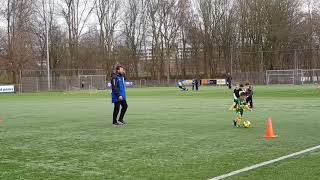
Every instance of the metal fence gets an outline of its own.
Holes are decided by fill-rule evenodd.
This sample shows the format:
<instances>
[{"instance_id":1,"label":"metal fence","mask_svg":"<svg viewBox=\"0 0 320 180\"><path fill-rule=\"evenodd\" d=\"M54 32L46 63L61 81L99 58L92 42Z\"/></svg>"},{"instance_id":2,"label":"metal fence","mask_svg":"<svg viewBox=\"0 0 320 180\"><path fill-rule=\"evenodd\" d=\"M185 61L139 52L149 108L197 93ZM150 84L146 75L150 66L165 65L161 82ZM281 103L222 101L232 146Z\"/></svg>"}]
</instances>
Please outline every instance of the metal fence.
<instances>
[{"instance_id":1,"label":"metal fence","mask_svg":"<svg viewBox=\"0 0 320 180\"><path fill-rule=\"evenodd\" d=\"M26 70L19 74L19 83L15 85L17 92L33 92L56 91L88 90L103 90L108 88L107 85L110 80L110 76L105 75L102 70L77 70L76 74L69 76L69 71L62 71L52 72L49 84L48 82L48 78L44 72L34 71L28 71ZM297 70L275 70L263 72L235 72L232 74L233 84L238 83L244 83L248 82L255 85L288 84L320 84L320 69L315 69L307 70L299 69ZM161 80L150 80L143 79L139 80L132 80L134 84L134 87L140 88L145 87L161 87L176 86L178 79L171 79L169 83L165 79ZM0 81L0 84L9 84L5 81ZM9 75L2 72L1 75ZM215 78L225 78L223 77L212 77Z\"/></svg>"},{"instance_id":2,"label":"metal fence","mask_svg":"<svg viewBox=\"0 0 320 180\"><path fill-rule=\"evenodd\" d=\"M107 85L110 78L104 75L80 75L78 76L63 76L55 77L51 78L50 87L50 91L61 91L84 90L101 90L108 89ZM48 91L48 77L22 77L21 82L18 89L22 92L37 92ZM254 72L256 73L239 73L233 74L233 83L244 83L249 82L252 84L265 84L265 73ZM168 87L168 86L172 87L177 85L178 79L170 79L169 85L167 80L150 80L142 79L140 80L129 80L134 83L134 87L138 88L149 87Z\"/></svg>"},{"instance_id":3,"label":"metal fence","mask_svg":"<svg viewBox=\"0 0 320 180\"><path fill-rule=\"evenodd\" d=\"M70 77L66 76L62 76L51 78L50 87L48 87L48 77L22 77L19 85L17 85L17 89L19 86L19 92L31 92L54 91L61 91L84 90L101 90L108 89L108 83L110 78L104 75L81 75L77 76L72 76ZM175 86L178 80L171 79L169 85L166 80L147 80L143 79L141 80L132 80L134 84L134 87L142 88L143 87L160 87Z\"/></svg>"},{"instance_id":4,"label":"metal fence","mask_svg":"<svg viewBox=\"0 0 320 180\"><path fill-rule=\"evenodd\" d=\"M262 72L240 72L242 73L237 72L232 74L233 83L240 83L244 84L248 82L248 83L258 85L265 85L266 83L266 73Z\"/></svg>"},{"instance_id":5,"label":"metal fence","mask_svg":"<svg viewBox=\"0 0 320 180\"><path fill-rule=\"evenodd\" d=\"M50 72L50 78L48 78L46 71L36 70L24 70L20 72L19 77L20 88L21 92L30 92L53 91L67 91L85 89L106 89L106 76L102 74L104 74L104 70L100 69L69 69L65 70L54 70Z\"/></svg>"}]
</instances>

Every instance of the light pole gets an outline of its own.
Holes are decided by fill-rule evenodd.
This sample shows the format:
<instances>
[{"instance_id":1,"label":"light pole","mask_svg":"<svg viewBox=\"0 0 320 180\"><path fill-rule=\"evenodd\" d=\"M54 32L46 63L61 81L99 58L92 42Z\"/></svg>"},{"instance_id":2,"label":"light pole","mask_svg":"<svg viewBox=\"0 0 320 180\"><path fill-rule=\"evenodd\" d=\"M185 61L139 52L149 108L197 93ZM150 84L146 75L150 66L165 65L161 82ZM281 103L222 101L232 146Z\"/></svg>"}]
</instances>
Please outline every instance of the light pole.
<instances>
[{"instance_id":1,"label":"light pole","mask_svg":"<svg viewBox=\"0 0 320 180\"><path fill-rule=\"evenodd\" d=\"M45 9L44 12L45 10L45 17L44 15L45 19L46 33L46 59L47 63L46 61L47 67L47 75L48 91L52 90L51 89L51 85L50 68L50 60L49 43L49 14L48 16L49 12L50 0L46 2L46 4L43 4L43 5ZM45 3L45 1L45 0L42 2Z\"/></svg>"}]
</instances>

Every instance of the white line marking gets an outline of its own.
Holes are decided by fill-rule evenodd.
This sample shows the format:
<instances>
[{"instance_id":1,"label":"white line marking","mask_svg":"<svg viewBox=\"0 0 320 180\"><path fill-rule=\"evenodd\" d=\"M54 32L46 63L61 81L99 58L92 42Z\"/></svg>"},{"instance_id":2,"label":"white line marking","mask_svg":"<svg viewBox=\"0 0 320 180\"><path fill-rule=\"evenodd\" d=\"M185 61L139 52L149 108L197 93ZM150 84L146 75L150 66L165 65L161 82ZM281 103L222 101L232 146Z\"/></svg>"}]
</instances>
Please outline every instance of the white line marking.
<instances>
[{"instance_id":1,"label":"white line marking","mask_svg":"<svg viewBox=\"0 0 320 180\"><path fill-rule=\"evenodd\" d=\"M249 171L260 167L264 166L280 161L296 156L312 151L319 149L320 149L320 145L304 150L294 153L284 156L280 157L276 159L264 162L247 167L229 173L219 176L209 179L210 180L218 180L233 176L239 174L243 172Z\"/></svg>"}]
</instances>

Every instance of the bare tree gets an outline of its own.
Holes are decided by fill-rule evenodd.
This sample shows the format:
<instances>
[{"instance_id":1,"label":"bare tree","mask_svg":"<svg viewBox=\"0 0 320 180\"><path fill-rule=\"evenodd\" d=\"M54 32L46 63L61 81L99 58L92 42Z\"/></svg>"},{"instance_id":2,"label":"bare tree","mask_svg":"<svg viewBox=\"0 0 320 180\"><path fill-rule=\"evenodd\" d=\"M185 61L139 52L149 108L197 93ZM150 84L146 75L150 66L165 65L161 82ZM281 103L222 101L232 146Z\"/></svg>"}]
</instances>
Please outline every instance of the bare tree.
<instances>
[{"instance_id":1,"label":"bare tree","mask_svg":"<svg viewBox=\"0 0 320 180\"><path fill-rule=\"evenodd\" d=\"M130 53L129 57L132 61L133 66L132 70L134 71L134 75L137 79L139 75L139 56L143 46L143 41L145 40L146 32L146 11L145 13L146 1L144 0L128 0L128 6L125 12L124 23L124 31L126 47L129 49Z\"/></svg>"},{"instance_id":2,"label":"bare tree","mask_svg":"<svg viewBox=\"0 0 320 180\"><path fill-rule=\"evenodd\" d=\"M219 77L228 72L263 72L268 69L309 68L320 68L319 58L320 30L320 3L315 0L181 0L30 0L0 0L1 4L0 11L0 65L10 71L14 83L19 82L18 75L20 70L28 68L43 70L45 66L46 50L46 23L49 18L50 65L52 70L90 68L103 68L107 74L111 73L113 66L117 63L124 63L129 69L129 76L141 79L141 75L154 79L169 81L174 76L184 78L199 76L208 78ZM293 66L294 58L299 60ZM73 76L76 71L68 74ZM49 2L49 8L44 6ZM60 23L65 19L65 24ZM58 76L59 72L53 75ZM96 16L92 16L93 11Z\"/></svg>"},{"instance_id":3,"label":"bare tree","mask_svg":"<svg viewBox=\"0 0 320 180\"><path fill-rule=\"evenodd\" d=\"M118 26L120 18L120 12L119 14L120 6L120 0L98 0L96 6L96 14L98 19L100 34L99 47L100 45L100 54L103 66L107 73L110 74L112 70L112 65L116 62L112 59L115 43L115 31L117 26Z\"/></svg>"},{"instance_id":4,"label":"bare tree","mask_svg":"<svg viewBox=\"0 0 320 180\"><path fill-rule=\"evenodd\" d=\"M7 32L6 39L7 37L6 48L6 56L4 57L4 61L6 66L12 73L13 84L18 82L17 78L19 73L23 68L29 64L36 65L35 59L35 50L34 43L33 39L34 39L32 31L32 24L31 20L34 13L34 1L31 0L29 1L7 0L6 3L5 15L7 22L6 21L7 27Z\"/></svg>"},{"instance_id":5,"label":"bare tree","mask_svg":"<svg viewBox=\"0 0 320 180\"><path fill-rule=\"evenodd\" d=\"M160 9L160 5L161 1L159 0L149 0L147 4L147 6L148 18L150 22L151 40L151 56L152 60L151 67L151 74L152 78L156 78L160 80L164 73L163 72L163 56L161 52L161 45L160 40L161 30L163 25L163 21L160 17L159 15Z\"/></svg>"},{"instance_id":6,"label":"bare tree","mask_svg":"<svg viewBox=\"0 0 320 180\"><path fill-rule=\"evenodd\" d=\"M67 66L69 68L74 67L72 68L78 69L80 64L78 63L79 59L79 42L81 37L88 22L88 20L95 7L96 1L88 0L63 0L61 3L63 17L65 18L67 25L68 29L69 49L70 61Z\"/></svg>"},{"instance_id":7,"label":"bare tree","mask_svg":"<svg viewBox=\"0 0 320 180\"><path fill-rule=\"evenodd\" d=\"M169 85L170 81L170 75L171 75L170 71L171 59L173 58L172 55L174 48L177 48L177 43L176 38L178 35L178 31L180 27L178 21L178 19L180 15L180 10L178 5L178 1L174 0L169 0L165 1L162 1L160 15L161 20L162 18L163 24L163 28L161 28L162 46L163 51L165 51L165 56L166 62L167 82Z\"/></svg>"},{"instance_id":8,"label":"bare tree","mask_svg":"<svg viewBox=\"0 0 320 180\"><path fill-rule=\"evenodd\" d=\"M66 46L67 42L67 37L66 33L63 28L61 28L59 24L57 18L58 20L60 14L57 13L58 9L58 4L56 0L38 0L36 7L36 13L34 19L34 32L37 38L38 42L38 50L40 54L40 61L39 59L40 67L40 72L44 71L43 67L46 63L47 49L46 50L47 43L46 39L47 34L46 31L48 30L49 54L50 60L49 64L53 74L51 75L54 77L59 77L59 73L58 69L60 68L64 69L68 66L67 63L68 58L67 51L68 47Z\"/></svg>"},{"instance_id":9,"label":"bare tree","mask_svg":"<svg viewBox=\"0 0 320 180\"><path fill-rule=\"evenodd\" d=\"M228 13L227 7L231 4L226 4L226 1L222 0L198 0L199 13L201 18L203 31L203 48L204 72L207 77L210 77L218 74L216 70L218 68L218 64L220 56L223 39L221 30L223 25L223 21ZM218 57L215 55L218 54Z\"/></svg>"}]
</instances>

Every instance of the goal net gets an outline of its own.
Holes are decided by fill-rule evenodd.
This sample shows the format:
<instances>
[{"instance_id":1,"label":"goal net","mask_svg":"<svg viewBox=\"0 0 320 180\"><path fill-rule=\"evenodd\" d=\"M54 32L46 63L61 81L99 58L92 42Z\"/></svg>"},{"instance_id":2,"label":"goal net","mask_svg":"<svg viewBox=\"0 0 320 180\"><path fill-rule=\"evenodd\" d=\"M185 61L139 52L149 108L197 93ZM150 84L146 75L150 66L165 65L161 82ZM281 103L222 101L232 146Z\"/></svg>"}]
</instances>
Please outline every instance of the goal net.
<instances>
[{"instance_id":1,"label":"goal net","mask_svg":"<svg viewBox=\"0 0 320 180\"><path fill-rule=\"evenodd\" d=\"M79 75L79 83L80 89L85 90L103 90L107 88L106 75Z\"/></svg>"},{"instance_id":2,"label":"goal net","mask_svg":"<svg viewBox=\"0 0 320 180\"><path fill-rule=\"evenodd\" d=\"M278 85L285 84L283 85L289 84L293 85L314 84L318 84L320 81L320 69L307 69L309 70L301 69L292 69L290 70L267 70L266 73L266 81L267 85Z\"/></svg>"},{"instance_id":3,"label":"goal net","mask_svg":"<svg viewBox=\"0 0 320 180\"><path fill-rule=\"evenodd\" d=\"M320 69L312 69L308 70L302 70L302 75L301 80L302 84L319 84L320 82Z\"/></svg>"}]
</instances>

